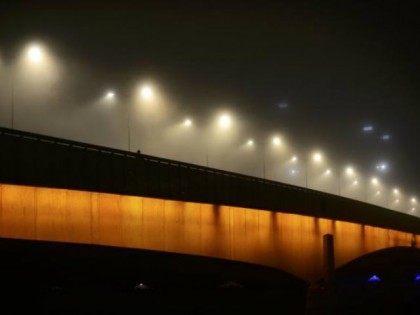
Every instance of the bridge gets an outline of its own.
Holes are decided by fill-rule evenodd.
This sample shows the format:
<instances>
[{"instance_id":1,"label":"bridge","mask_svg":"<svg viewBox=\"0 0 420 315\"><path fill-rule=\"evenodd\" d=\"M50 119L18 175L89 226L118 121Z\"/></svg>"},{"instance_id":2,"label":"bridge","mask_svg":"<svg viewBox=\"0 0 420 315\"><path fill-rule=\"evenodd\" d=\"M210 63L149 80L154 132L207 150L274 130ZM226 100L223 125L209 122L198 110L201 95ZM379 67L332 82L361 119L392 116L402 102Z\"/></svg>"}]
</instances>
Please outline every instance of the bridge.
<instances>
[{"instance_id":1,"label":"bridge","mask_svg":"<svg viewBox=\"0 0 420 315\"><path fill-rule=\"evenodd\" d=\"M334 255L328 256L332 265L338 267L364 255L381 249L398 246L420 247L420 218L347 198L300 187L186 163L15 130L0 127L0 237L8 238L116 246L215 257L275 267L308 281L315 281L325 275L325 253L334 248ZM326 241L325 235L333 235L334 245Z\"/></svg>"}]
</instances>

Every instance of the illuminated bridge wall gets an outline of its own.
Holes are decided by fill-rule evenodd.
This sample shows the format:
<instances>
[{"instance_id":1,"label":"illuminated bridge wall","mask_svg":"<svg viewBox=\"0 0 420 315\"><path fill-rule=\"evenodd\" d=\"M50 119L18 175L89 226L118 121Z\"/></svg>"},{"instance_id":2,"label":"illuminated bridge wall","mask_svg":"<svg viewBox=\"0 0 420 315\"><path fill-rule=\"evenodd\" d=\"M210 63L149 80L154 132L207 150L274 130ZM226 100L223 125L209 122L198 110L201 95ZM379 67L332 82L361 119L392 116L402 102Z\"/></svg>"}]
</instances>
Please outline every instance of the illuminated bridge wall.
<instances>
[{"instance_id":1,"label":"illuminated bridge wall","mask_svg":"<svg viewBox=\"0 0 420 315\"><path fill-rule=\"evenodd\" d=\"M0 188L0 237L108 245L156 250L224 258L276 267L308 280L314 280L322 276L322 236L327 233L335 235L336 262L338 266L362 255L383 248L395 246L409 246L412 240L412 233L329 219L323 219L310 216L228 206L218 206L210 204L167 200L155 198L131 196L103 193L2 184ZM416 236L417 244L420 244L420 236Z\"/></svg>"},{"instance_id":2,"label":"illuminated bridge wall","mask_svg":"<svg viewBox=\"0 0 420 315\"><path fill-rule=\"evenodd\" d=\"M21 239L44 240L109 245L167 251L224 258L276 267L308 280L322 278L322 236L327 233L334 234L336 266L340 265L369 252L388 247L402 245L409 246L413 240L420 246L420 218L342 197L281 183L186 163L14 130L0 128L0 236Z\"/></svg>"}]
</instances>

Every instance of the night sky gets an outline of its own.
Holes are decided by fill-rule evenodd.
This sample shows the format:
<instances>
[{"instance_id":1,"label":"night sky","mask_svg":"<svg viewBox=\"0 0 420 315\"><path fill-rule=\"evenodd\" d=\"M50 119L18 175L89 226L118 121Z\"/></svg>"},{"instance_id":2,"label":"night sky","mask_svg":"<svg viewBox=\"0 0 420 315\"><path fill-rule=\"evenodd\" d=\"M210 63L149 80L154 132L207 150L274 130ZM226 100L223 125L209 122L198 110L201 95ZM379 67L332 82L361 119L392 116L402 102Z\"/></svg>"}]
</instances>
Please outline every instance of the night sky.
<instances>
[{"instance_id":1,"label":"night sky","mask_svg":"<svg viewBox=\"0 0 420 315\"><path fill-rule=\"evenodd\" d=\"M202 117L217 104L228 104L234 111L242 114L266 131L279 130L295 143L323 148L327 152L372 171L377 160L387 160L391 163L390 180L414 191L420 191L420 184L417 173L420 137L418 124L420 91L419 78L420 27L415 1L310 1L306 3L294 1L139 1L74 1L29 1L25 2L2 0L0 4L0 53L6 61L11 60L17 49L28 40L35 38L49 44L57 55L68 60L75 60L92 70L92 79L98 87L112 86L125 91L139 78L149 77L161 84L176 101ZM362 125L370 122L375 128L375 132L368 135L362 133ZM385 143L378 138L385 133L391 134L391 140ZM281 108L280 104L288 104L287 108ZM94 84L86 81L86 87Z\"/></svg>"}]
</instances>

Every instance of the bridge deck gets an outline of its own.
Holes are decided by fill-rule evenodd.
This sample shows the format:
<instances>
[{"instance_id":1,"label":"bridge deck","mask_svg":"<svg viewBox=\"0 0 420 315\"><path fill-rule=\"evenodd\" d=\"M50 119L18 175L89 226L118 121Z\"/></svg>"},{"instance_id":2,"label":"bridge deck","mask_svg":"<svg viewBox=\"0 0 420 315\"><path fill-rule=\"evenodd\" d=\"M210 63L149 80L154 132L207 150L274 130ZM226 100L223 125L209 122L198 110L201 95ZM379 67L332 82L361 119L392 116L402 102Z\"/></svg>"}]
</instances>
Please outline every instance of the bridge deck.
<instances>
[{"instance_id":1,"label":"bridge deck","mask_svg":"<svg viewBox=\"0 0 420 315\"><path fill-rule=\"evenodd\" d=\"M0 128L0 183L20 184L56 188L63 188L141 196L235 206L291 213L378 226L418 234L420 233L420 218L358 201L309 189L244 175L181 162L94 145L67 140L4 128Z\"/></svg>"}]
</instances>

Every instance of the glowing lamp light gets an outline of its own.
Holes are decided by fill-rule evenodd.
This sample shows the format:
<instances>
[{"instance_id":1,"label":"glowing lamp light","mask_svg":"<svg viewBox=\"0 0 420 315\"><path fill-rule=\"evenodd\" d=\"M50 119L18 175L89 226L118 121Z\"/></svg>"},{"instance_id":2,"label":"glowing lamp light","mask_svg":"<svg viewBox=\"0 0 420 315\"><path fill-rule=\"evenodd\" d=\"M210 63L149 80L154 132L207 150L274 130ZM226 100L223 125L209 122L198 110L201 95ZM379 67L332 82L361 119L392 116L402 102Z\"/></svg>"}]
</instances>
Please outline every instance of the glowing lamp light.
<instances>
[{"instance_id":1,"label":"glowing lamp light","mask_svg":"<svg viewBox=\"0 0 420 315\"><path fill-rule=\"evenodd\" d=\"M383 162L379 163L376 167L376 169L382 172L386 172L388 169L388 167L387 163Z\"/></svg>"},{"instance_id":2,"label":"glowing lamp light","mask_svg":"<svg viewBox=\"0 0 420 315\"><path fill-rule=\"evenodd\" d=\"M331 173L331 169L327 169L325 172L325 175L330 175Z\"/></svg>"},{"instance_id":3,"label":"glowing lamp light","mask_svg":"<svg viewBox=\"0 0 420 315\"><path fill-rule=\"evenodd\" d=\"M152 100L154 96L154 92L152 88L148 85L145 85L140 88L140 95L142 99L146 101L150 101Z\"/></svg>"},{"instance_id":4,"label":"glowing lamp light","mask_svg":"<svg viewBox=\"0 0 420 315\"><path fill-rule=\"evenodd\" d=\"M250 147L254 145L254 140L250 139L246 142L246 145Z\"/></svg>"},{"instance_id":5,"label":"glowing lamp light","mask_svg":"<svg viewBox=\"0 0 420 315\"><path fill-rule=\"evenodd\" d=\"M381 278L378 276L374 274L373 276L372 274L372 276L368 278L368 282L371 283L376 283L381 282Z\"/></svg>"},{"instance_id":6,"label":"glowing lamp light","mask_svg":"<svg viewBox=\"0 0 420 315\"><path fill-rule=\"evenodd\" d=\"M350 176L354 175L354 169L351 167L347 167L345 170L346 175Z\"/></svg>"},{"instance_id":7,"label":"glowing lamp light","mask_svg":"<svg viewBox=\"0 0 420 315\"><path fill-rule=\"evenodd\" d=\"M292 162L294 163L298 161L298 157L296 156L292 156L291 161Z\"/></svg>"},{"instance_id":8,"label":"glowing lamp light","mask_svg":"<svg viewBox=\"0 0 420 315\"><path fill-rule=\"evenodd\" d=\"M281 141L280 137L276 136L274 137L273 137L272 141L273 145L277 146L281 145Z\"/></svg>"},{"instance_id":9,"label":"glowing lamp light","mask_svg":"<svg viewBox=\"0 0 420 315\"><path fill-rule=\"evenodd\" d=\"M379 182L377 178L375 177L371 179L371 183L374 185L378 185Z\"/></svg>"},{"instance_id":10,"label":"glowing lamp light","mask_svg":"<svg viewBox=\"0 0 420 315\"><path fill-rule=\"evenodd\" d=\"M111 100L115 98L115 92L113 91L108 91L107 93L106 91L105 97L106 99Z\"/></svg>"},{"instance_id":11,"label":"glowing lamp light","mask_svg":"<svg viewBox=\"0 0 420 315\"><path fill-rule=\"evenodd\" d=\"M413 207L411 208L411 212L414 212L416 209L417 208Z\"/></svg>"},{"instance_id":12,"label":"glowing lamp light","mask_svg":"<svg viewBox=\"0 0 420 315\"><path fill-rule=\"evenodd\" d=\"M358 185L358 180L354 180L352 184L355 186Z\"/></svg>"},{"instance_id":13,"label":"glowing lamp light","mask_svg":"<svg viewBox=\"0 0 420 315\"><path fill-rule=\"evenodd\" d=\"M314 153L312 157L313 161L318 163L322 161L322 154L318 152Z\"/></svg>"},{"instance_id":14,"label":"glowing lamp light","mask_svg":"<svg viewBox=\"0 0 420 315\"><path fill-rule=\"evenodd\" d=\"M414 197L413 196L410 200L412 204L413 202L413 204L417 203L417 199Z\"/></svg>"},{"instance_id":15,"label":"glowing lamp light","mask_svg":"<svg viewBox=\"0 0 420 315\"><path fill-rule=\"evenodd\" d=\"M291 176L295 176L298 175L299 171L296 169L291 169L289 172Z\"/></svg>"},{"instance_id":16,"label":"glowing lamp light","mask_svg":"<svg viewBox=\"0 0 420 315\"><path fill-rule=\"evenodd\" d=\"M41 62L43 57L43 53L41 48L37 45L32 45L28 48L27 53L27 57L29 61L35 64L37 64Z\"/></svg>"},{"instance_id":17,"label":"glowing lamp light","mask_svg":"<svg viewBox=\"0 0 420 315\"><path fill-rule=\"evenodd\" d=\"M381 193L382 192L378 190L377 192L376 190L376 194L378 197Z\"/></svg>"},{"instance_id":18,"label":"glowing lamp light","mask_svg":"<svg viewBox=\"0 0 420 315\"><path fill-rule=\"evenodd\" d=\"M226 129L230 127L231 125L231 117L227 114L223 114L219 117L218 121L219 127L223 129Z\"/></svg>"},{"instance_id":19,"label":"glowing lamp light","mask_svg":"<svg viewBox=\"0 0 420 315\"><path fill-rule=\"evenodd\" d=\"M397 199L396 198L395 203L399 203L399 199Z\"/></svg>"},{"instance_id":20,"label":"glowing lamp light","mask_svg":"<svg viewBox=\"0 0 420 315\"><path fill-rule=\"evenodd\" d=\"M393 192L394 194L398 195L399 193L399 189L395 188L394 187Z\"/></svg>"},{"instance_id":21,"label":"glowing lamp light","mask_svg":"<svg viewBox=\"0 0 420 315\"><path fill-rule=\"evenodd\" d=\"M192 120L188 118L186 118L183 122L183 126L187 128L192 126Z\"/></svg>"}]
</instances>

